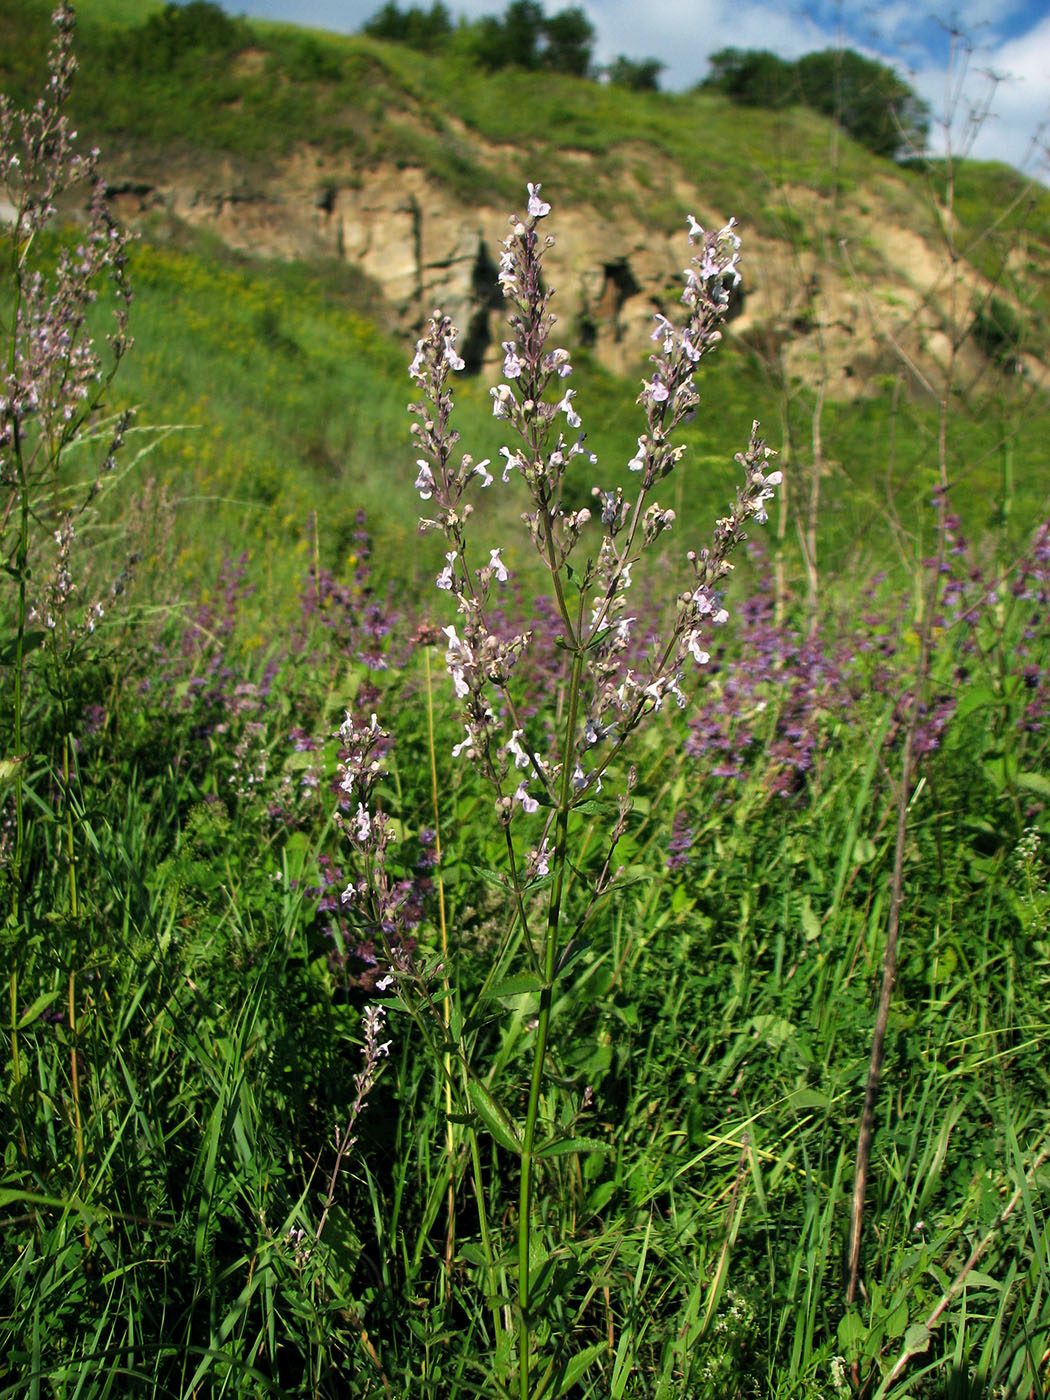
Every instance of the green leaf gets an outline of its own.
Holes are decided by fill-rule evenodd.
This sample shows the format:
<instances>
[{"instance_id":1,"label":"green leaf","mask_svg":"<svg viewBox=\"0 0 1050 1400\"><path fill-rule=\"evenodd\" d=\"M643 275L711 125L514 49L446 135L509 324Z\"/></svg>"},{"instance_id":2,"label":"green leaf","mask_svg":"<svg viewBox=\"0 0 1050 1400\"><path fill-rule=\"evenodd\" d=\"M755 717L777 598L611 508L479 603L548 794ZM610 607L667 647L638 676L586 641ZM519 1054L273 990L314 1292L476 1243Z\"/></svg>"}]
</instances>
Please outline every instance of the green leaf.
<instances>
[{"instance_id":1,"label":"green leaf","mask_svg":"<svg viewBox=\"0 0 1050 1400\"><path fill-rule=\"evenodd\" d=\"M837 1342L848 1359L855 1359L867 1334L867 1328L860 1313L855 1311L845 1313L840 1320L837 1329Z\"/></svg>"},{"instance_id":2,"label":"green leaf","mask_svg":"<svg viewBox=\"0 0 1050 1400\"><path fill-rule=\"evenodd\" d=\"M484 1250L481 1245L475 1242L468 1241L458 1247L458 1257L470 1265L477 1267L483 1267L487 1265L487 1260Z\"/></svg>"},{"instance_id":3,"label":"green leaf","mask_svg":"<svg viewBox=\"0 0 1050 1400\"><path fill-rule=\"evenodd\" d=\"M22 652L23 660L30 653L41 646L50 634L46 630L35 629L24 633L22 639ZM17 649L17 637L14 637L5 644L0 652L0 664L7 666L14 666Z\"/></svg>"},{"instance_id":4,"label":"green leaf","mask_svg":"<svg viewBox=\"0 0 1050 1400\"><path fill-rule=\"evenodd\" d=\"M768 1013L755 1016L747 1024L747 1029L753 1031L769 1045L777 1047L792 1039L796 1033L795 1025L789 1020Z\"/></svg>"},{"instance_id":5,"label":"green leaf","mask_svg":"<svg viewBox=\"0 0 1050 1400\"><path fill-rule=\"evenodd\" d=\"M635 884L646 883L651 883L655 877L653 871L650 867L638 864L633 864L626 867L626 869L613 880L611 887L617 890L623 889Z\"/></svg>"},{"instance_id":6,"label":"green leaf","mask_svg":"<svg viewBox=\"0 0 1050 1400\"><path fill-rule=\"evenodd\" d=\"M508 1151L520 1157L522 1149L516 1128L508 1114L479 1080L471 1079L468 1088L469 1096L479 1116L494 1140Z\"/></svg>"},{"instance_id":7,"label":"green leaf","mask_svg":"<svg viewBox=\"0 0 1050 1400\"><path fill-rule=\"evenodd\" d=\"M502 890L508 890L509 884L506 874L482 867L475 867L474 873L487 883L491 884Z\"/></svg>"},{"instance_id":8,"label":"green leaf","mask_svg":"<svg viewBox=\"0 0 1050 1400\"><path fill-rule=\"evenodd\" d=\"M788 1100L789 1106L794 1109L827 1109L830 1105L831 1101L827 1095L819 1091L810 1089L802 1089L791 1094Z\"/></svg>"},{"instance_id":9,"label":"green leaf","mask_svg":"<svg viewBox=\"0 0 1050 1400\"><path fill-rule=\"evenodd\" d=\"M17 1030L23 1029L38 1019L42 1012L62 995L62 988L38 996L33 1002L22 1014L17 1024Z\"/></svg>"},{"instance_id":10,"label":"green leaf","mask_svg":"<svg viewBox=\"0 0 1050 1400\"><path fill-rule=\"evenodd\" d=\"M904 1335L908 1327L908 1316L909 1316L907 1299L902 1299L891 1311L885 1321L886 1335L891 1338L896 1338Z\"/></svg>"},{"instance_id":11,"label":"green leaf","mask_svg":"<svg viewBox=\"0 0 1050 1400\"><path fill-rule=\"evenodd\" d=\"M929 1345L930 1335L929 1329L923 1323L917 1323L909 1326L904 1336L904 1350L910 1356L917 1355L925 1351Z\"/></svg>"},{"instance_id":12,"label":"green leaf","mask_svg":"<svg viewBox=\"0 0 1050 1400\"><path fill-rule=\"evenodd\" d=\"M994 691L986 687L976 687L966 691L961 698L954 711L953 719L957 721L982 708L994 706L999 702L999 698Z\"/></svg>"},{"instance_id":13,"label":"green leaf","mask_svg":"<svg viewBox=\"0 0 1050 1400\"><path fill-rule=\"evenodd\" d=\"M578 1382L588 1368L600 1357L607 1353L608 1346L606 1342L592 1344L580 1352L569 1361L554 1393L557 1398L567 1394Z\"/></svg>"},{"instance_id":14,"label":"green leaf","mask_svg":"<svg viewBox=\"0 0 1050 1400\"><path fill-rule=\"evenodd\" d=\"M509 977L500 982L488 993L488 997L496 999L543 991L544 981L536 972L523 972Z\"/></svg>"},{"instance_id":15,"label":"green leaf","mask_svg":"<svg viewBox=\"0 0 1050 1400\"><path fill-rule=\"evenodd\" d=\"M598 1184L586 1199L586 1208L594 1214L599 1214L608 1203L617 1189L617 1184L615 1180L607 1180Z\"/></svg>"},{"instance_id":16,"label":"green leaf","mask_svg":"<svg viewBox=\"0 0 1050 1400\"><path fill-rule=\"evenodd\" d=\"M1022 771L1017 774L1016 779L1018 787L1034 792L1044 797L1050 798L1050 781L1043 774L1032 771Z\"/></svg>"},{"instance_id":17,"label":"green leaf","mask_svg":"<svg viewBox=\"0 0 1050 1400\"><path fill-rule=\"evenodd\" d=\"M821 921L812 908L811 897L807 894L804 899L800 915L803 933L808 943L820 938L822 930Z\"/></svg>"},{"instance_id":18,"label":"green leaf","mask_svg":"<svg viewBox=\"0 0 1050 1400\"><path fill-rule=\"evenodd\" d=\"M23 754L15 757L0 759L0 786L14 781L19 771L25 764L28 758L28 754Z\"/></svg>"},{"instance_id":19,"label":"green leaf","mask_svg":"<svg viewBox=\"0 0 1050 1400\"><path fill-rule=\"evenodd\" d=\"M574 1153L591 1153L596 1152L609 1153L613 1151L611 1144L598 1139L579 1137L549 1140L534 1151L535 1158L547 1158Z\"/></svg>"},{"instance_id":20,"label":"green leaf","mask_svg":"<svg viewBox=\"0 0 1050 1400\"><path fill-rule=\"evenodd\" d=\"M613 802L595 798L590 798L573 805L573 811L586 815L593 815L607 817L618 815L618 806Z\"/></svg>"}]
</instances>

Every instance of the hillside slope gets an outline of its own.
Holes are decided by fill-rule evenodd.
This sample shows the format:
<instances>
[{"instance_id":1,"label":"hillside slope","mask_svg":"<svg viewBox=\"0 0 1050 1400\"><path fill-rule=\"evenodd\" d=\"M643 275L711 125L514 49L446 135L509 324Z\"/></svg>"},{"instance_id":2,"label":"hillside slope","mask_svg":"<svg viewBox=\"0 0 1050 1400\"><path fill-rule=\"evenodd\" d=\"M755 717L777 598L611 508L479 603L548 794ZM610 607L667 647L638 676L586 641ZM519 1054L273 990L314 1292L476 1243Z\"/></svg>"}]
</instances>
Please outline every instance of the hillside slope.
<instances>
[{"instance_id":1,"label":"hillside slope","mask_svg":"<svg viewBox=\"0 0 1050 1400\"><path fill-rule=\"evenodd\" d=\"M180 51L160 48L147 23L131 28L115 0L92 0L81 7L81 75L74 103L83 128L102 143L112 202L123 219L162 236L178 223L203 228L252 255L309 260L334 256L360 269L387 305L387 320L410 336L437 304L459 323L472 369L497 362L503 313L494 273L508 213L521 205L526 180L539 180L558 211L558 244L548 262L570 336L615 374L632 373L646 352L654 312L671 309L686 258L685 216L718 226L734 215L744 240L743 278L731 330L789 381L819 382L831 398L869 393L904 366L913 384L937 388L948 360L972 387L987 377L989 355L1040 384L1045 378L1050 275L1050 194L1003 167L961 165L951 192L943 169L907 170L869 154L810 111L742 109L710 94L638 94L555 74L481 71L379 42L259 23L230 22L228 33ZM46 9L31 0L15 0L1 22L0 87L30 84L46 34Z\"/></svg>"}]
</instances>

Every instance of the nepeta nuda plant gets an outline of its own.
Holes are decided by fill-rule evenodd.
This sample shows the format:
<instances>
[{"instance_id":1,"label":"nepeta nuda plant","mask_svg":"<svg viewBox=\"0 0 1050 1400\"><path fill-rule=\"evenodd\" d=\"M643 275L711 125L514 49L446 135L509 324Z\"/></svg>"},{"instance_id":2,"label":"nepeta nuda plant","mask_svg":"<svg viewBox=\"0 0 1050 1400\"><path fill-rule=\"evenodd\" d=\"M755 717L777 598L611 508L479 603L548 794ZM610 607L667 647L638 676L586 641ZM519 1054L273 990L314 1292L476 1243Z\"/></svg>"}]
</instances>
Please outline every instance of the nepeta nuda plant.
<instances>
[{"instance_id":1,"label":"nepeta nuda plant","mask_svg":"<svg viewBox=\"0 0 1050 1400\"><path fill-rule=\"evenodd\" d=\"M104 610L98 601L88 604L79 618L71 612L77 589L71 562L77 523L112 471L128 425L128 414L102 421L100 414L109 384L130 344L126 323L130 292L126 276L126 237L113 226L96 168L97 151L81 157L63 110L76 68L72 53L73 11L63 4L54 11L46 93L30 111L18 111L0 94L0 190L9 208L9 223L0 240L6 271L0 320L4 364L0 368L0 485L5 493L0 518L0 549L15 598L3 608L2 664L12 674L11 753L3 757L15 783L16 833L12 870L16 917L19 913L25 840L23 777L25 746L23 731L27 658L39 646L65 657L71 643L94 627ZM95 182L87 224L75 249L62 248L52 263L42 239L61 195L86 181ZM114 283L116 309L108 356L101 355L88 332L88 313L106 276ZM99 454L98 467L77 473L89 486L71 489L62 470L68 453L78 443Z\"/></svg>"},{"instance_id":2,"label":"nepeta nuda plant","mask_svg":"<svg viewBox=\"0 0 1050 1400\"><path fill-rule=\"evenodd\" d=\"M80 917L71 787L74 737L67 712L69 674L78 645L104 615L101 602L77 603L73 558L78 525L113 471L131 415L104 416L105 393L129 346L125 237L112 224L95 164L97 151L84 158L74 150L74 135L63 112L76 66L72 53L73 11L63 3L54 11L46 93L30 111L18 111L0 94L0 192L8 208L9 227L0 230L0 258L6 271L0 289L0 491L0 552L10 588L0 603L0 670L12 704L3 717L0 782L14 787L15 833L8 866L11 948L9 971L10 1044L15 1101L20 1102L23 1071L18 1032L19 956L29 901L26 896L30 828L26 798L26 771L33 746L26 737L28 663L34 653L45 662L44 675L63 715L61 754L45 755L62 811L70 917ZM50 256L44 236L61 195L85 181L95 181L89 216L78 245ZM67 976L73 1122L79 1171L83 1179L85 1151L80 1101L75 968ZM108 356L99 354L88 329L88 314L106 277L114 286L116 309ZM65 460L77 446L96 459L95 467L78 462L77 481L71 481ZM27 1141L20 1123L20 1142L24 1153ZM110 590L123 590L123 577Z\"/></svg>"},{"instance_id":3,"label":"nepeta nuda plant","mask_svg":"<svg viewBox=\"0 0 1050 1400\"><path fill-rule=\"evenodd\" d=\"M674 436L700 402L693 378L699 363L719 342L741 246L732 223L714 233L689 220L689 242L696 249L685 275L683 325L658 315L651 372L638 397L646 422L629 466L639 479L634 493L593 485L594 511L563 507L567 473L597 464L585 445L570 378L570 351L552 342L551 291L543 289L542 259L554 240L539 231L551 208L530 183L527 214L514 219L500 255L499 280L510 309L511 338L504 342L503 381L491 390L494 413L512 436L500 467L457 451L450 377L463 368L451 320L435 311L409 370L422 396L413 406L418 473L415 485L430 512L420 528L443 531L448 548L436 585L455 604L456 618L444 627L446 663L462 712L463 734L452 755L473 764L491 786L506 848L506 886L512 912L481 998L506 971L511 948L523 946L538 998L524 1120L493 1096L472 1058L467 1032L451 1027L468 1102L498 1144L521 1161L516 1261L499 1264L517 1278L517 1391L523 1399L545 1392L556 1357L533 1389L532 1374L545 1299L534 1294L536 1266L532 1258L534 1165L546 1152L573 1150L563 1134L539 1120L551 1034L553 991L567 942L562 929L573 809L594 796L634 731L670 697L684 707L687 673L709 662L709 637L729 618L721 596L733 552L750 521L765 522L765 505L781 479L754 424L747 450L739 456L745 478L730 512L716 523L712 544L686 554L687 571L664 627L644 631L631 607L633 573L675 522L674 512L661 506L655 496L686 450ZM531 633L501 626L500 586L510 581L503 541L475 542L472 494L493 487L496 475L523 488L525 530L551 582L550 616L567 672L566 701L560 717L527 718L515 685L515 667L530 645ZM351 834L363 857L378 818L367 803L368 766L348 765L346 781L360 798ZM604 866L592 889L590 907L614 886L612 855L626 825L629 799L621 793ZM355 902L365 898L359 882L345 892ZM402 996L414 978L401 969ZM381 858L376 898L383 903Z\"/></svg>"}]
</instances>

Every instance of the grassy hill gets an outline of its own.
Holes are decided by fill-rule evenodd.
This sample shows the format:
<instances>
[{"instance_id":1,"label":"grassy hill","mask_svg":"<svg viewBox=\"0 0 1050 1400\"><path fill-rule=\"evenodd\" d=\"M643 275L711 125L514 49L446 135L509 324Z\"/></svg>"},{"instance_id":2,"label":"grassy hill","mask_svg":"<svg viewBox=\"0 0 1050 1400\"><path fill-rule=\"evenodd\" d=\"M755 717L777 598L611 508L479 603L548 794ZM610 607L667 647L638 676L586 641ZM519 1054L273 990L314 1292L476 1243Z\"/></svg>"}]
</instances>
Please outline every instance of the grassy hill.
<instances>
[{"instance_id":1,"label":"grassy hill","mask_svg":"<svg viewBox=\"0 0 1050 1400\"><path fill-rule=\"evenodd\" d=\"M870 189L903 229L932 234L945 175L900 168L841 138L833 192L828 186L829 125L811 112L739 109L709 94L638 94L554 74L487 73L394 45L270 24L231 21L219 36L181 52L163 44L147 18L161 9L100 3L80 6L74 114L84 133L110 153L133 153L152 170L184 165L270 169L303 147L358 167L420 165L467 206L482 199L515 206L527 175L542 168L545 189L560 207L631 211L657 230L681 226L697 184L709 206L740 210L747 232L809 248L821 234L820 215L800 222L806 198L860 201ZM155 423L196 425L162 443L150 461L185 501L183 551L194 569L220 546L215 535L255 533L267 544L320 509L333 526L324 547L337 559L357 508L402 552L411 531L413 505L390 498L385 470L405 476L413 458L399 419L408 345L390 337L391 319L353 267L268 264L235 255L184 227L156 219L133 254L139 353L129 360L122 387ZM892 483L901 515L919 520L929 496L930 448L937 438L937 404L901 401L892 372L868 403L823 405L824 511L820 528L829 580L848 566L876 567L891 545L884 512L868 487L875 475ZM754 344L728 344L706 377L706 404L693 427L679 504L709 481L724 492L752 416L804 456L814 408L812 391L786 381L760 336ZM1045 335L1047 283L1041 250L1050 249L1050 195L1005 168L966 164L954 172L958 246L983 272L1025 287L1025 335L1035 344ZM1002 520L1004 510L1028 520L1045 497L1038 415L1019 411L1033 389L994 369L952 409L967 423L956 470L962 503L972 502L977 529ZM618 481L639 430L629 391L583 357L577 382L591 447ZM0 17L0 84L18 97L38 79L45 44L47 6L19 0ZM479 454L498 449L484 386L466 386L463 402ZM892 417L896 459L879 460ZM581 151L589 156L585 184L579 178Z\"/></svg>"}]
</instances>

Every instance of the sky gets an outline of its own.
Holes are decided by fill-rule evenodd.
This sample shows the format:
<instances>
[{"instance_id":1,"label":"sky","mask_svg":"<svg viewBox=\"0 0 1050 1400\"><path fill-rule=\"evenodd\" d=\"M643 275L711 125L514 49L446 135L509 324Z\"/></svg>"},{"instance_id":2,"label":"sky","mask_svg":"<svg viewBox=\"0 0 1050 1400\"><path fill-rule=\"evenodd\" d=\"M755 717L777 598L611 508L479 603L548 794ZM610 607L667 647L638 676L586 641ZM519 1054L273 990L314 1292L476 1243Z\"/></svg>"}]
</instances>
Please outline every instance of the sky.
<instances>
[{"instance_id":1,"label":"sky","mask_svg":"<svg viewBox=\"0 0 1050 1400\"><path fill-rule=\"evenodd\" d=\"M955 153L1004 161L1047 180L1050 173L1050 0L958 0L937 19L925 0L870 0L799 0L795 4L764 0L544 0L548 15L578 3L596 30L595 60L605 64L621 54L633 59L656 58L665 63L660 84L669 91L689 87L705 76L707 55L722 48L769 49L788 59L840 43L895 67L930 105L934 120L930 146L944 152L947 104L952 108L951 141ZM382 6L382 0L221 0L228 12L273 18L335 31L354 32ZM444 0L453 17L503 13L507 0ZM429 7L432 0L400 0L400 8ZM976 131L970 114L987 112ZM965 36L952 42L952 27Z\"/></svg>"}]
</instances>

